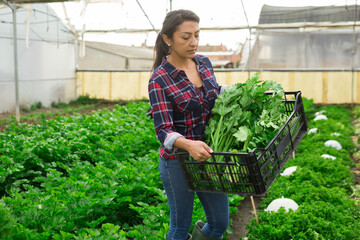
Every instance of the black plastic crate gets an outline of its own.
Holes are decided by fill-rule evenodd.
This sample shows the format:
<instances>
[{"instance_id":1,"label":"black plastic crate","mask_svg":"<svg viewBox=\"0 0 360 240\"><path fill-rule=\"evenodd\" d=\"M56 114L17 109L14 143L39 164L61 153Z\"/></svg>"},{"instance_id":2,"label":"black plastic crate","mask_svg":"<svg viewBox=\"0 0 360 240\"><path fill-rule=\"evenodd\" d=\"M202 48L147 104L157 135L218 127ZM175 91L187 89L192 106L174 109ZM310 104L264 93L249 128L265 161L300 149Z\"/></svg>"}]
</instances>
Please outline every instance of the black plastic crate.
<instances>
[{"instance_id":1,"label":"black plastic crate","mask_svg":"<svg viewBox=\"0 0 360 240\"><path fill-rule=\"evenodd\" d=\"M300 90L293 92L285 92L285 97L284 102L286 110L286 114L289 116L286 122L265 149L255 149L251 152L247 153L213 152L211 158L206 161L202 162L192 159L186 151L177 151L177 157L179 161L189 189L191 191L230 193L242 195L264 195L269 187L280 172L284 165L290 157L297 146L308 130L307 122L303 105ZM222 161L217 160L221 155Z\"/></svg>"}]
</instances>

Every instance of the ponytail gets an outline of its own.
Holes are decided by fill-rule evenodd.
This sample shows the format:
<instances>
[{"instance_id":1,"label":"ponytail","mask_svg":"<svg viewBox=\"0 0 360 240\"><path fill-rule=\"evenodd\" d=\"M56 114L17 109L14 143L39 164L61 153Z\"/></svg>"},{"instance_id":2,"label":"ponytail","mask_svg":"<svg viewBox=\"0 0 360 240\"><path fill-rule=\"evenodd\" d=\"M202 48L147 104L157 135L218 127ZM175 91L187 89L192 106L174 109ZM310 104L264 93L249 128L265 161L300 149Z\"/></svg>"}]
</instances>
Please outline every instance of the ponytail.
<instances>
[{"instance_id":1,"label":"ponytail","mask_svg":"<svg viewBox=\"0 0 360 240\"><path fill-rule=\"evenodd\" d=\"M161 64L163 57L170 54L170 48L164 41L162 37L163 32L160 32L157 37L155 45L155 59L153 65L153 69L151 70L154 70Z\"/></svg>"}]
</instances>

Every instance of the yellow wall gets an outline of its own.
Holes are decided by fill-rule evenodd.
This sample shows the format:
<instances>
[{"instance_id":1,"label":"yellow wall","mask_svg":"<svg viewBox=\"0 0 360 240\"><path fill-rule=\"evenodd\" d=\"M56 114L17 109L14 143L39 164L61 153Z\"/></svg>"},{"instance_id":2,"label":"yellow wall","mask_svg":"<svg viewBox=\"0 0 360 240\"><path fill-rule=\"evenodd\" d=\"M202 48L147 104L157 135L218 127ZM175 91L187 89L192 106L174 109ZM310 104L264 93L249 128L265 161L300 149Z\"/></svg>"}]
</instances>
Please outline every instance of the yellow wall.
<instances>
[{"instance_id":1,"label":"yellow wall","mask_svg":"<svg viewBox=\"0 0 360 240\"><path fill-rule=\"evenodd\" d=\"M314 103L333 104L346 104L351 103L360 104L360 72L343 72L339 71L323 72L294 72L272 71L265 71L261 73L261 79L266 80L273 80L280 83L286 91L301 91L303 97L314 99ZM142 71L142 72L131 71L131 72L122 71L118 72L77 72L77 78L78 86L77 90L79 95L88 95L92 97L101 98L111 100L131 100L148 98L147 86L151 73ZM214 71L219 84L230 85L239 82L245 82L249 75L249 72L237 71ZM251 77L255 72L250 72Z\"/></svg>"}]
</instances>

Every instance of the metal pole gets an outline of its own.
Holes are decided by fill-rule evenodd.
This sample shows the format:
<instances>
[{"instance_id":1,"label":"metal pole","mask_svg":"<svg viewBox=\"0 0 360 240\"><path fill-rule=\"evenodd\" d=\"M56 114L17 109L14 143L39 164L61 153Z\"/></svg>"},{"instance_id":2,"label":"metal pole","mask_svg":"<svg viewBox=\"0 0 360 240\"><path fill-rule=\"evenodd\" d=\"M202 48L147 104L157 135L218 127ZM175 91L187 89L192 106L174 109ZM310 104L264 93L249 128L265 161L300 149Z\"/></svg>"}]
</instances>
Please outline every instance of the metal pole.
<instances>
[{"instance_id":1,"label":"metal pole","mask_svg":"<svg viewBox=\"0 0 360 240\"><path fill-rule=\"evenodd\" d=\"M247 24L249 31L249 49L248 66L248 78L250 78L250 74L251 62L251 30L247 16L247 15L243 2L243 0L241 0L241 2L243 10L247 23Z\"/></svg>"},{"instance_id":2,"label":"metal pole","mask_svg":"<svg viewBox=\"0 0 360 240\"><path fill-rule=\"evenodd\" d=\"M354 19L353 32L353 39L352 44L353 42L352 57L352 67L351 65L352 73L351 91L351 106L353 106L354 102L354 92L355 70L355 63L356 45L356 30L357 12L357 0L356 0L355 5ZM357 94L359 94L358 92Z\"/></svg>"},{"instance_id":3,"label":"metal pole","mask_svg":"<svg viewBox=\"0 0 360 240\"><path fill-rule=\"evenodd\" d=\"M136 1L138 5L141 9L148 21L151 25L153 30L155 30L156 32L156 30L154 26L146 13L142 6L138 0L136 0Z\"/></svg>"},{"instance_id":4,"label":"metal pole","mask_svg":"<svg viewBox=\"0 0 360 240\"><path fill-rule=\"evenodd\" d=\"M16 14L17 8L15 4L11 3L8 1L6 1L7 5L12 9L13 17L13 40L14 60L14 67L15 87L15 96L16 108L15 106L16 114L16 118L17 122L20 122L20 117L19 90L18 68L18 63L17 44L17 27Z\"/></svg>"}]
</instances>

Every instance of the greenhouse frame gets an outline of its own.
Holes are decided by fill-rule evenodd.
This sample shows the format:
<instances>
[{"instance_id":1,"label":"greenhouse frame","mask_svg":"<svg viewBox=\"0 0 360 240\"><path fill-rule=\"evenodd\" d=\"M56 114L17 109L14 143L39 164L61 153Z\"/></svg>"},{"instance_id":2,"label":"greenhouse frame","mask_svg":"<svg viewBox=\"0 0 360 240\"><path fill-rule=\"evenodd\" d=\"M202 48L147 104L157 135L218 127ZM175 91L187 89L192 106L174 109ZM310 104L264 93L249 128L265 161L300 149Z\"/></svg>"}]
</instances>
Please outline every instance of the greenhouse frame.
<instances>
[{"instance_id":1,"label":"greenhouse frame","mask_svg":"<svg viewBox=\"0 0 360 240\"><path fill-rule=\"evenodd\" d=\"M360 103L360 81L359 66L360 62L358 21L360 16L358 7L351 5L328 7L277 7L264 5L261 10L258 24L254 26L240 26L226 29L231 30L247 29L250 33L249 42L245 42L241 58L243 65L232 69L215 69L215 73L220 84L231 84L244 81L254 72L262 72L262 78L273 79L280 82L288 91L301 90L306 97L313 98L315 102L327 104L337 103L344 104L353 104ZM40 3L67 1L4 1L4 5L0 10L3 14L0 31L3 37L1 38L3 50L7 57L0 60L4 70L0 72L1 96L0 112L14 111L14 108L26 108L37 102L42 102L44 106L50 106L51 102L69 101L81 95L85 95L112 100L121 99L127 100L147 98L147 83L152 70L130 65L95 68L88 64L79 67L79 63L89 61L81 58L86 44L82 37L93 30L75 30L71 24L61 21L47 6ZM20 4L17 9L18 55L19 59L18 86L16 87L15 65L10 60L14 55L12 48L13 42L11 24L13 22L10 8L5 3ZM88 49L90 54L101 56L89 43ZM151 61L148 54L140 61ZM154 29L144 29L145 32L158 31ZM215 31L216 27L204 30ZM25 3L38 3L31 6Z\"/></svg>"}]
</instances>

